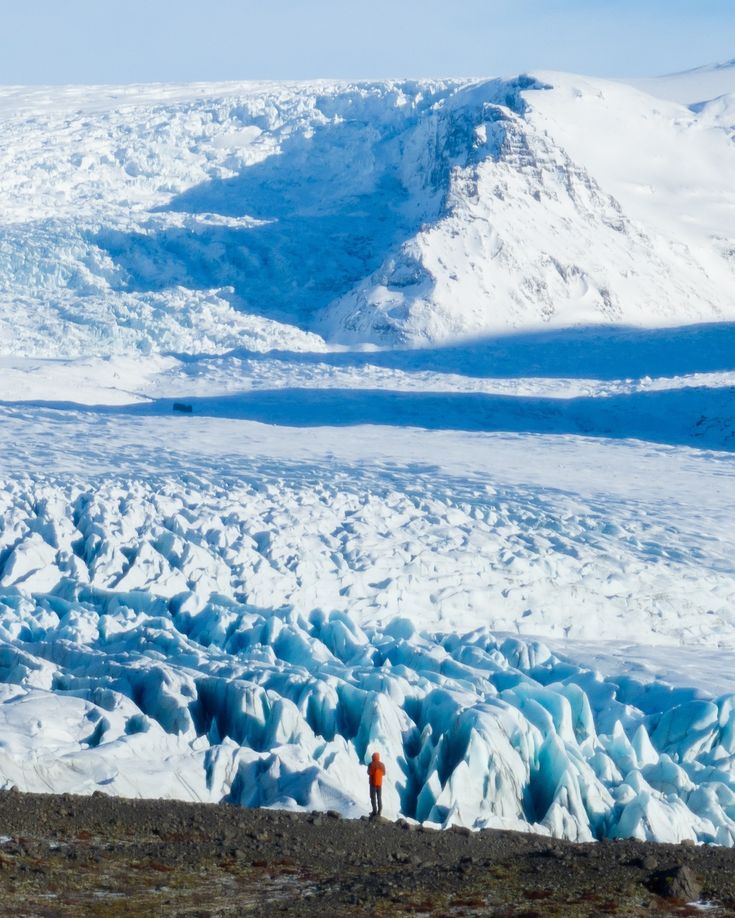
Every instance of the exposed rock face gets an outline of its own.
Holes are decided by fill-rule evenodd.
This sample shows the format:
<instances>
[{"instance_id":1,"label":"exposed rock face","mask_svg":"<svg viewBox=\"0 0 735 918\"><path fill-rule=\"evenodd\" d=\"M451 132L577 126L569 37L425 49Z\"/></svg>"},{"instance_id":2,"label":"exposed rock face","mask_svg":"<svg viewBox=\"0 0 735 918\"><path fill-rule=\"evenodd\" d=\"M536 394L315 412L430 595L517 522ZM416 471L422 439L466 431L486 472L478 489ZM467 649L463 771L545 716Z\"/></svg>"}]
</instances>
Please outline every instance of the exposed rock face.
<instances>
[{"instance_id":1,"label":"exposed rock face","mask_svg":"<svg viewBox=\"0 0 735 918\"><path fill-rule=\"evenodd\" d=\"M689 901L697 900L702 892L702 884L692 869L685 865L681 865L655 874L650 881L650 888L659 895L666 898Z\"/></svg>"}]
</instances>

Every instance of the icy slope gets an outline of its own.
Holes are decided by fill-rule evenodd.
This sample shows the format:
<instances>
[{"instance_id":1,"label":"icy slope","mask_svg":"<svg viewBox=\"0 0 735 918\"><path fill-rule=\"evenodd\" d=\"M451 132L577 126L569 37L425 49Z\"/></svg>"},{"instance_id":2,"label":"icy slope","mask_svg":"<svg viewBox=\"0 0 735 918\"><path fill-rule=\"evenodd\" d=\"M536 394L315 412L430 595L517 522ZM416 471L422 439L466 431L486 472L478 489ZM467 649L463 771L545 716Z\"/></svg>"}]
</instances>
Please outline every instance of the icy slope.
<instances>
[{"instance_id":1,"label":"icy slope","mask_svg":"<svg viewBox=\"0 0 735 918\"><path fill-rule=\"evenodd\" d=\"M450 102L457 115L473 124L475 148L471 161L454 169L443 216L420 232L358 288L330 309L337 337L353 340L407 335L410 340L440 339L508 327L602 322L653 325L729 317L733 314L735 195L735 150L728 138L729 119L710 109L697 113L661 103L630 88L597 80L543 73L534 85L506 96L505 106L490 106L487 85L458 92Z\"/></svg>"},{"instance_id":2,"label":"icy slope","mask_svg":"<svg viewBox=\"0 0 735 918\"><path fill-rule=\"evenodd\" d=\"M243 345L254 350L324 348L320 335L342 342L425 342L502 329L539 325L611 322L650 325L733 318L735 159L728 106L690 111L621 84L557 74L508 81L362 84L246 85L48 90L0 89L0 326L8 354L39 356L162 351L215 352Z\"/></svg>"}]
</instances>

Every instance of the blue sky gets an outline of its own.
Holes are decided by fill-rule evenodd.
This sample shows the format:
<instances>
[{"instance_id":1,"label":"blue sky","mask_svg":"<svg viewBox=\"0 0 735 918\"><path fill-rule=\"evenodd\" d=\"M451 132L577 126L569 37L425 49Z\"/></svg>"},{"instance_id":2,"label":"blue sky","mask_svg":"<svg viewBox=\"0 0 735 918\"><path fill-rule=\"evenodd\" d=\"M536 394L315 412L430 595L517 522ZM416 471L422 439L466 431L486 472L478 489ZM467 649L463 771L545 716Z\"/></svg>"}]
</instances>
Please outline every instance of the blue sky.
<instances>
[{"instance_id":1,"label":"blue sky","mask_svg":"<svg viewBox=\"0 0 735 918\"><path fill-rule=\"evenodd\" d=\"M606 76L656 75L735 57L735 0L488 0L210 0L6 0L0 9L0 83L37 83L173 81L236 79L302 79L318 77L463 76L508 75L530 69L560 69Z\"/></svg>"}]
</instances>

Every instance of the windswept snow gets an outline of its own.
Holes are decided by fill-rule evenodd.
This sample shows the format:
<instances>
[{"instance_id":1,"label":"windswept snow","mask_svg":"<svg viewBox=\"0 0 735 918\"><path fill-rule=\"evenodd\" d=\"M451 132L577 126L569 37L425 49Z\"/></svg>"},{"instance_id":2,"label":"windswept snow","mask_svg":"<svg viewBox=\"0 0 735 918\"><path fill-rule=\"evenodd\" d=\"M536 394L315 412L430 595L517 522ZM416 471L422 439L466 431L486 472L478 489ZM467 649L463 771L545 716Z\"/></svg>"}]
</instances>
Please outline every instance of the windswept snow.
<instances>
[{"instance_id":1,"label":"windswept snow","mask_svg":"<svg viewBox=\"0 0 735 918\"><path fill-rule=\"evenodd\" d=\"M0 90L0 783L30 790L69 790L365 812L365 760L378 747L388 765L387 811L436 824L525 828L581 840L619 836L732 844L735 840L735 284L735 156L731 66L696 76L719 81L717 97L687 92L669 102L638 86L549 73L503 80Z\"/></svg>"},{"instance_id":2,"label":"windswept snow","mask_svg":"<svg viewBox=\"0 0 735 918\"><path fill-rule=\"evenodd\" d=\"M735 93L735 59L716 64L704 66L685 71L654 78L644 78L626 81L652 96L673 101L690 106L695 106L704 102Z\"/></svg>"}]
</instances>

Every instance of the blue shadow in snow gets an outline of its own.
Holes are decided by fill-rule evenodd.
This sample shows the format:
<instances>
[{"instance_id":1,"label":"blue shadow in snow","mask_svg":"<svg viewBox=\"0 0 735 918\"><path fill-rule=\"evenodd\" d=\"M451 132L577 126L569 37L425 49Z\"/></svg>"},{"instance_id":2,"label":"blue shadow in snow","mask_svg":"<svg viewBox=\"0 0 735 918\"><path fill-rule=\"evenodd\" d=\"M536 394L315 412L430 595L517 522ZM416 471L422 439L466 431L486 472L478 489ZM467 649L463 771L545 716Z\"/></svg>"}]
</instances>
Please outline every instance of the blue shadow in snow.
<instances>
[{"instance_id":1,"label":"blue shadow in snow","mask_svg":"<svg viewBox=\"0 0 735 918\"><path fill-rule=\"evenodd\" d=\"M266 361L279 357L294 363L351 368L374 366L408 372L440 372L478 378L586 378L602 380L633 379L735 371L735 323L724 322L654 329L619 326L592 326L542 331L510 333L436 347L318 353L270 352L265 354L242 350L231 352L231 356ZM211 359L207 356L175 354L177 358L188 363Z\"/></svg>"},{"instance_id":2,"label":"blue shadow in snow","mask_svg":"<svg viewBox=\"0 0 735 918\"><path fill-rule=\"evenodd\" d=\"M595 397L567 399L537 398L458 393L420 393L379 390L289 388L249 392L225 397L180 399L193 407L192 415L180 416L183 424L196 417L236 419L297 428L369 425L456 431L578 435L616 439L635 439L672 445L685 445L700 448L735 451L735 388L698 388L634 393L605 398ZM167 399L140 405L116 407L82 406L69 403L15 403L15 407L43 407L122 416L172 416L173 401Z\"/></svg>"},{"instance_id":3,"label":"blue shadow in snow","mask_svg":"<svg viewBox=\"0 0 735 918\"><path fill-rule=\"evenodd\" d=\"M279 152L244 168L234 177L204 182L180 194L158 212L184 215L183 224L133 234L103 228L90 241L107 251L120 270L119 289L127 291L158 291L178 285L191 289L234 287L233 305L243 311L310 328L317 313L375 271L398 246L442 212L454 168L482 156L498 156L499 145L477 153L475 128L488 120L505 121L506 115L493 104L524 111L523 90L547 87L525 74L513 81L493 80L458 90L451 105L436 109L437 101L447 96L447 88L403 84L411 104L397 90L393 106L383 103L383 121L376 117L374 103L360 95L324 96L317 103L326 120L307 134L298 129L281 141ZM427 133L424 152L412 166L422 174L411 179L422 191L413 199L404 181L410 134L425 116L438 120ZM394 281L400 286L420 279L430 285L431 279L418 264L413 275ZM247 218L256 222L231 225L219 218Z\"/></svg>"},{"instance_id":4,"label":"blue shadow in snow","mask_svg":"<svg viewBox=\"0 0 735 918\"><path fill-rule=\"evenodd\" d=\"M159 291L176 286L194 289L234 287L233 306L246 312L309 328L315 314L377 268L392 249L417 231L425 215L405 207L409 195L400 178L400 130L378 138L357 120L320 126L311 136L296 134L283 142L280 152L243 169L236 177L208 181L183 192L157 211L187 215L182 226L172 226L141 233L102 229L91 240L107 252L121 271L117 289L136 292ZM230 225L216 218L252 218L253 224ZM449 183L449 170L441 180Z\"/></svg>"}]
</instances>

